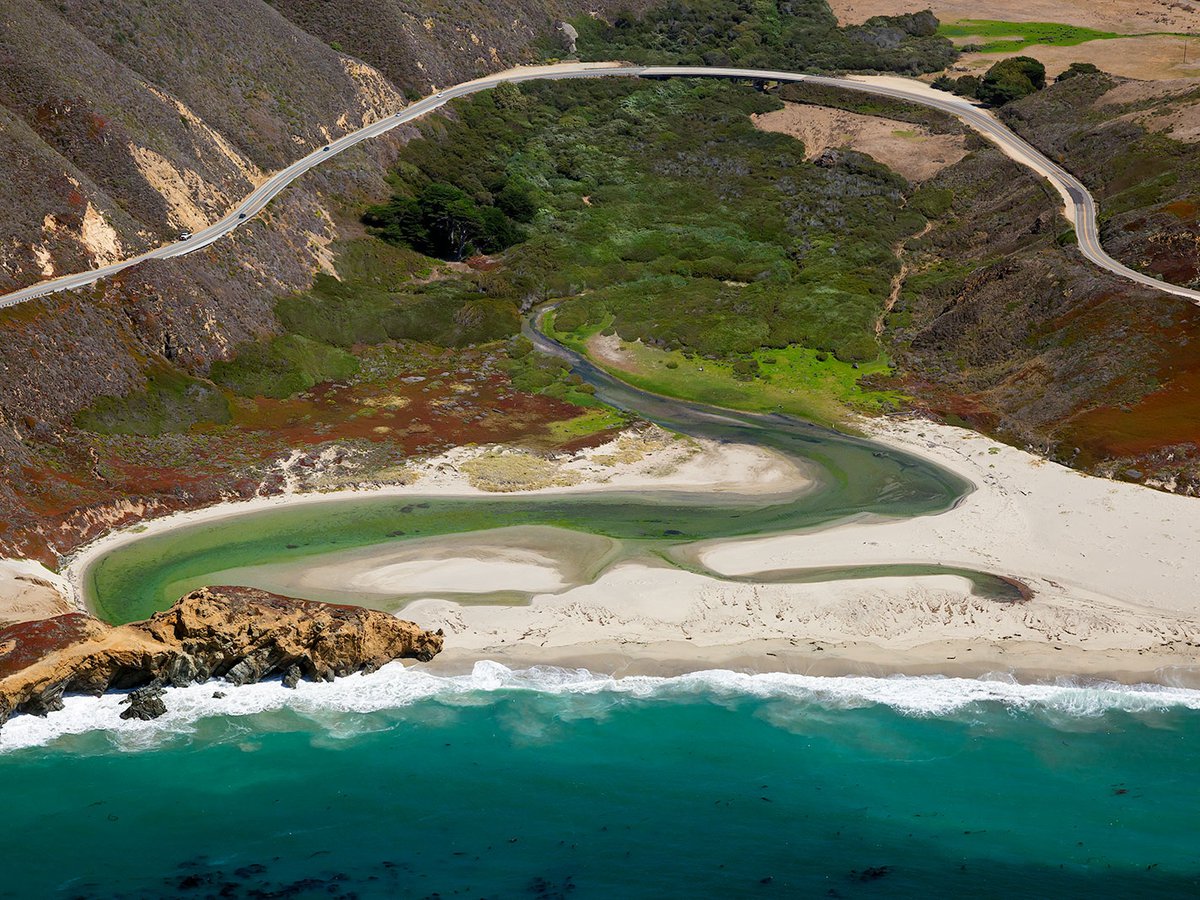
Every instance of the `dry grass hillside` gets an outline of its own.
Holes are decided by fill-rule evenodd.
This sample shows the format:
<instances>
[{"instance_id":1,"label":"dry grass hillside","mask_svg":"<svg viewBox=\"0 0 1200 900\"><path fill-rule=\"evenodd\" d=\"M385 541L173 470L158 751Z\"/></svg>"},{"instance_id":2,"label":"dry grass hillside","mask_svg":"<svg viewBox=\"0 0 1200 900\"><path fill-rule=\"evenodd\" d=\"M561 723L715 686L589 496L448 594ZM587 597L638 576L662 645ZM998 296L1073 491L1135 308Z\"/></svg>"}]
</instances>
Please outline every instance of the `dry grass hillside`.
<instances>
[{"instance_id":1,"label":"dry grass hillside","mask_svg":"<svg viewBox=\"0 0 1200 900\"><path fill-rule=\"evenodd\" d=\"M1079 26L1128 33L1156 31L1190 31L1195 29L1200 19L1200 6L1193 0L1055 0L991 0L982 4L974 0L830 0L830 5L842 23L855 23L877 15L893 15L929 8L944 22L962 19L986 19L1027 22L1065 22Z\"/></svg>"}]
</instances>

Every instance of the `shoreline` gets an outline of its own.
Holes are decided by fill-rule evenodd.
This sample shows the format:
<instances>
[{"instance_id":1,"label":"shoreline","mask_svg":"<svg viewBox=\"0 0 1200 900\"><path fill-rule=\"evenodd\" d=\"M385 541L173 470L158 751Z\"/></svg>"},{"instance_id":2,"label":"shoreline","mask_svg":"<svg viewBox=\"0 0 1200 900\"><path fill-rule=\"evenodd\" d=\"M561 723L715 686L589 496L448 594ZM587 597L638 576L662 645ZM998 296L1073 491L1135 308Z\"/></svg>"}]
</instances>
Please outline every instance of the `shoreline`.
<instances>
[{"instance_id":1,"label":"shoreline","mask_svg":"<svg viewBox=\"0 0 1200 900\"><path fill-rule=\"evenodd\" d=\"M643 657L628 659L619 647L594 646L592 653L560 661L550 658L528 661L506 657L477 659L453 655L416 666L396 660L367 675L349 675L330 682L303 681L289 689L276 677L241 686L235 691L212 690L219 681L164 688L167 712L152 720L120 719L127 692L114 690L97 698L75 693L64 698L64 708L48 718L27 714L12 717L0 732L0 756L95 732L107 732L119 747L146 749L155 743L197 733L196 722L222 717L234 719L289 709L323 729L329 715L389 712L444 698L453 708L466 693L472 706L494 702L488 697L511 692L604 697L604 707L625 698L653 702L700 702L719 705L744 700L790 699L832 712L880 705L917 718L955 716L978 704L995 704L1008 710L1039 709L1052 714L1051 724L1074 731L1076 720L1092 720L1113 711L1156 714L1173 709L1200 710L1200 689L1195 682L1166 677L1154 682L1099 673L1065 677L1028 670L1023 675L965 667L943 672L892 673L884 667L844 660L824 661L805 670L777 666L747 672L738 661L768 649L769 645L733 646L712 665L696 665L668 646L653 648L659 660L650 666Z\"/></svg>"},{"instance_id":2,"label":"shoreline","mask_svg":"<svg viewBox=\"0 0 1200 900\"><path fill-rule=\"evenodd\" d=\"M493 446L459 447L419 462L411 482L317 491L289 492L243 500L229 500L194 509L179 511L129 524L84 545L65 558L58 580L70 593L68 598L77 611L89 612L82 585L90 566L112 550L141 538L192 525L211 522L273 509L362 499L439 497L488 499L500 496L542 496L639 491L697 493L710 492L736 497L796 497L813 489L817 483L806 466L771 449L670 435L670 444L650 451L641 458L595 463L596 457L618 456L626 436L643 432L626 431L609 443L571 455L564 470L581 475L579 483L544 486L529 490L497 491L471 486L462 464L498 451ZM536 455L511 448L499 448L500 453L515 456ZM651 432L670 434L654 426Z\"/></svg>"},{"instance_id":3,"label":"shoreline","mask_svg":"<svg viewBox=\"0 0 1200 900\"><path fill-rule=\"evenodd\" d=\"M801 639L765 639L725 645L699 646L681 641L634 645L597 641L545 651L518 648L482 655L470 650L451 648L420 668L431 675L452 676L469 674L476 662L495 662L516 671L542 667L580 669L614 677L675 677L713 671L728 671L748 675L790 674L824 678L860 677L879 678L938 678L983 681L1003 680L1022 685L1054 685L1086 688L1095 684L1143 685L1200 690L1200 668L1190 654L1171 652L1141 656L1123 651L1081 651L1076 648L1060 653L1037 644L1003 648L962 641L920 646L917 655L906 657L865 641L839 645L816 645ZM958 656L949 662L943 654Z\"/></svg>"},{"instance_id":4,"label":"shoreline","mask_svg":"<svg viewBox=\"0 0 1200 900\"><path fill-rule=\"evenodd\" d=\"M1187 569L1200 550L1200 501L1085 475L968 431L917 419L860 422L872 440L931 460L965 477L975 488L946 513L909 519L860 519L789 534L703 541L687 547L682 556L719 575L750 579L732 582L636 555L619 560L587 584L561 578L565 566L578 564L555 529L531 530L519 567L508 552L489 556L487 533L426 540L428 561L452 576L462 564L463 590L449 592L450 582L426 581L397 612L426 628L445 628L448 647L431 672L492 658L507 665L579 666L615 674L675 674L729 666L740 671L832 675L954 675L975 678L996 673L1038 681L1069 677L1200 687L1200 576ZM372 496L493 496L463 482L461 448L423 464L427 476L405 485L260 498L177 513L107 535L73 555L66 570L76 592L89 567L104 553L146 534L285 505L327 502ZM697 470L692 453L665 469L651 453L647 473L526 492L551 494L639 490L743 492L747 459L774 472L773 486L802 492L813 485L800 468L769 450L691 441L705 461ZM953 575L888 576L798 584L753 582L753 575L786 569L916 563L956 566L1026 580L1037 592L1027 603L1004 603L976 596L969 581ZM386 596L389 578L414 572L424 559L414 543L399 566L394 553L363 559L358 585ZM502 607L469 600L526 579L529 601ZM336 584L337 567L316 565L294 577Z\"/></svg>"}]
</instances>

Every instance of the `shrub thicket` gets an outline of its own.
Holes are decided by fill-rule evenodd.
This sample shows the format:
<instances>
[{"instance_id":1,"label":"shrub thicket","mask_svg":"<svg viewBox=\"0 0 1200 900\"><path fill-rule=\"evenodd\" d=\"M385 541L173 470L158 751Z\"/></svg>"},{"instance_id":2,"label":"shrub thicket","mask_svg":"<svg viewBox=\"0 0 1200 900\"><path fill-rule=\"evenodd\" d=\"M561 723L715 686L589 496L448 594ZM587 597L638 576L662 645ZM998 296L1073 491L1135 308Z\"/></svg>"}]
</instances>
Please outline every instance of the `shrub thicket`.
<instances>
[{"instance_id":1,"label":"shrub thicket","mask_svg":"<svg viewBox=\"0 0 1200 900\"><path fill-rule=\"evenodd\" d=\"M956 79L943 74L933 81L933 87L960 95L976 98L992 106L1002 106L1042 90L1046 84L1046 73L1044 65L1036 59L1025 56L1017 56L1002 60L992 66L984 76L965 75ZM1080 69L1073 74L1085 74L1090 70ZM1064 73L1064 77L1073 77Z\"/></svg>"},{"instance_id":2,"label":"shrub thicket","mask_svg":"<svg viewBox=\"0 0 1200 900\"><path fill-rule=\"evenodd\" d=\"M610 24L589 15L572 20L579 33L577 50L584 59L625 59L639 63L661 65L709 65L798 70L872 70L917 74L942 70L958 56L952 42L937 34L938 21L930 11L896 16L877 16L858 26L840 27L826 0L671 0L638 16L631 13L618 14Z\"/></svg>"},{"instance_id":3,"label":"shrub thicket","mask_svg":"<svg viewBox=\"0 0 1200 900\"><path fill-rule=\"evenodd\" d=\"M452 184L475 203L500 207L507 191L529 199L524 211L537 210L527 240L506 253L507 285L526 302L569 297L558 313L558 328L583 331L610 326L626 338L715 357L742 358L759 348L798 344L824 349L845 360L873 359L878 353L873 329L895 265L891 244L920 226L923 216L899 202L906 185L898 177L863 156L846 152L819 166L806 162L799 141L753 129L748 114L776 108L777 102L745 87L711 82L653 84L607 81L528 85L474 98L459 106L457 119L426 124L424 136L407 144L395 176L399 198L420 196L428 185ZM510 203L506 216L523 209ZM738 372L751 377L747 363Z\"/></svg>"}]
</instances>

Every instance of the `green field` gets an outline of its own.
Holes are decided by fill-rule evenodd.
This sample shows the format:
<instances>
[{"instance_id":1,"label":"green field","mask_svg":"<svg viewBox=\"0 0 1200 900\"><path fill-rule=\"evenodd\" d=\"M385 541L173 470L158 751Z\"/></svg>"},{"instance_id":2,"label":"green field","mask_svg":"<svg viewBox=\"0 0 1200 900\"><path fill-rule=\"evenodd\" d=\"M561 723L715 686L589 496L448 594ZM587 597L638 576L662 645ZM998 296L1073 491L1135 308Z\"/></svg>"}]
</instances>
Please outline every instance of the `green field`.
<instances>
[{"instance_id":1,"label":"green field","mask_svg":"<svg viewBox=\"0 0 1200 900\"><path fill-rule=\"evenodd\" d=\"M662 350L639 342L626 342L612 336L601 338L597 329L573 333L555 332L553 315L548 315L542 324L558 341L585 355L623 381L641 389L666 396L752 412L783 412L829 426L845 426L848 411L874 414L901 407L908 398L897 391L872 389L861 382L870 376L891 374L891 367L885 355L861 364L844 363L828 353L794 345L778 350L758 350L751 355L758 368L755 377L749 378L726 360L703 359L679 350ZM618 349L620 359L597 352L597 340L605 340Z\"/></svg>"},{"instance_id":2,"label":"green field","mask_svg":"<svg viewBox=\"0 0 1200 900\"><path fill-rule=\"evenodd\" d=\"M1019 51L1031 45L1072 46L1095 40L1102 40L1133 36L1059 23L1033 22L1011 22L995 20L968 19L950 23L942 23L937 31L940 35L953 39L987 39L978 41L980 51L986 53L999 53Z\"/></svg>"}]
</instances>

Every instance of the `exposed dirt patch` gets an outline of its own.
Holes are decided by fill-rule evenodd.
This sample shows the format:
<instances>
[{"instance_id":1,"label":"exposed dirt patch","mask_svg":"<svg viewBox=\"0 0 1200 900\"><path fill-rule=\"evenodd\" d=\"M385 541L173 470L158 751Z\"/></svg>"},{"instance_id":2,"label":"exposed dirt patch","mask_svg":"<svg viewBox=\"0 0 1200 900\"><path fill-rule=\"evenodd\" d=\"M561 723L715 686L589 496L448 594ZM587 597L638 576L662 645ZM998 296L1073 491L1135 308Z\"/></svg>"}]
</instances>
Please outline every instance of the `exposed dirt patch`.
<instances>
[{"instance_id":1,"label":"exposed dirt patch","mask_svg":"<svg viewBox=\"0 0 1200 900\"><path fill-rule=\"evenodd\" d=\"M829 108L786 102L783 109L751 117L755 126L765 131L787 134L800 140L804 145L807 158L814 159L828 148L846 148L866 154L912 181L922 181L932 177L944 168L961 160L966 154L964 135L933 133L919 125Z\"/></svg>"},{"instance_id":2,"label":"exposed dirt patch","mask_svg":"<svg viewBox=\"0 0 1200 900\"><path fill-rule=\"evenodd\" d=\"M1004 21L1057 22L1125 33L1137 33L1153 31L1188 31L1200 28L1200 5L1190 0L1025 0L994 0L981 4L973 0L934 0L930 3L919 0L830 0L830 6L842 24L859 23L874 15L892 15L930 8L940 20L948 22L963 19L990 19Z\"/></svg>"},{"instance_id":3,"label":"exposed dirt patch","mask_svg":"<svg viewBox=\"0 0 1200 900\"><path fill-rule=\"evenodd\" d=\"M589 355L599 361L627 371L637 370L637 360L623 340L616 334L603 335L599 334L588 339L587 346Z\"/></svg>"},{"instance_id":4,"label":"exposed dirt patch","mask_svg":"<svg viewBox=\"0 0 1200 900\"><path fill-rule=\"evenodd\" d=\"M1190 143L1200 143L1200 99L1191 99L1164 109L1147 111L1132 111L1119 118L1138 123L1150 130L1168 134L1173 139ZM1128 82L1120 85L1100 97L1094 107L1108 114L1113 113L1111 107L1135 104L1189 94L1195 95L1200 89L1200 81L1186 79L1151 83L1139 82Z\"/></svg>"},{"instance_id":5,"label":"exposed dirt patch","mask_svg":"<svg viewBox=\"0 0 1200 900\"><path fill-rule=\"evenodd\" d=\"M1091 41L1073 46L1055 46L1033 45L1011 53L969 53L961 57L953 70L976 73L987 70L998 61L1008 56L1022 55L1034 57L1045 65L1049 76L1055 76L1074 62L1088 62L1113 75L1144 80L1185 79L1200 79L1200 38L1183 38L1171 35L1148 35L1150 36Z\"/></svg>"}]
</instances>

